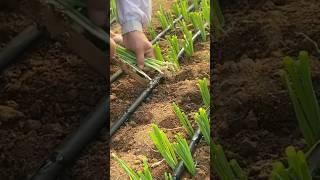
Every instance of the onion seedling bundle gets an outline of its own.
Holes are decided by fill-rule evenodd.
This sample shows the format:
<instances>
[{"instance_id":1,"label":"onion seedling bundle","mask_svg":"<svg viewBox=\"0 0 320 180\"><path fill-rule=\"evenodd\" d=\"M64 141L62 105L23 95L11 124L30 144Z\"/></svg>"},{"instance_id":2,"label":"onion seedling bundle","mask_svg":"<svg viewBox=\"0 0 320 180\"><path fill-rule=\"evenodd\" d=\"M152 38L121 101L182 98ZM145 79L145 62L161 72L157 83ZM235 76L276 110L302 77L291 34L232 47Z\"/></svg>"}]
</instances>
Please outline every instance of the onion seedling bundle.
<instances>
[{"instance_id":1,"label":"onion seedling bundle","mask_svg":"<svg viewBox=\"0 0 320 180\"><path fill-rule=\"evenodd\" d=\"M210 121L206 113L206 110L202 108L201 107L197 113L196 112L194 117L196 122L197 123L204 138L206 142L210 145Z\"/></svg>"},{"instance_id":2,"label":"onion seedling bundle","mask_svg":"<svg viewBox=\"0 0 320 180\"><path fill-rule=\"evenodd\" d=\"M308 53L305 51L301 51L299 54L298 60L296 61L289 57L284 58L285 69L281 74L285 81L292 101L299 124L301 130L303 135L306 140L309 147L316 143L320 138L320 111L316 96L313 87L311 77L310 65L309 63L310 59Z\"/></svg>"},{"instance_id":3,"label":"onion seedling bundle","mask_svg":"<svg viewBox=\"0 0 320 180\"><path fill-rule=\"evenodd\" d=\"M140 172L136 172L130 167L128 165L125 161L121 159L114 154L111 155L117 160L121 167L129 177L130 179L131 180L151 180L153 179L151 173L148 163L147 163L146 159L143 160L144 166L143 172L139 171Z\"/></svg>"},{"instance_id":4,"label":"onion seedling bundle","mask_svg":"<svg viewBox=\"0 0 320 180\"><path fill-rule=\"evenodd\" d=\"M180 7L178 6L180 6L178 2L178 0L175 0L172 5L172 10L175 16L179 16L180 14Z\"/></svg>"},{"instance_id":5,"label":"onion seedling bundle","mask_svg":"<svg viewBox=\"0 0 320 180\"><path fill-rule=\"evenodd\" d=\"M136 57L134 53L118 45L116 48L117 55L123 62L127 64L150 80L152 79L140 69L134 65L136 65ZM170 65L170 63L166 63L160 60L158 60L150 58L146 58L144 62L145 66L155 70L159 72L160 73L164 73L160 70L162 69L164 65Z\"/></svg>"},{"instance_id":6,"label":"onion seedling bundle","mask_svg":"<svg viewBox=\"0 0 320 180\"><path fill-rule=\"evenodd\" d=\"M190 15L193 26L197 29L200 30L201 34L202 41L205 41L207 39L207 35L205 29L205 22L203 16L204 15L200 12L191 12Z\"/></svg>"},{"instance_id":7,"label":"onion seedling bundle","mask_svg":"<svg viewBox=\"0 0 320 180\"><path fill-rule=\"evenodd\" d=\"M201 95L206 108L209 108L210 106L210 94L208 86L207 79L205 78L203 79L198 81L198 86L200 90Z\"/></svg>"},{"instance_id":8,"label":"onion seedling bundle","mask_svg":"<svg viewBox=\"0 0 320 180\"><path fill-rule=\"evenodd\" d=\"M185 166L190 174L193 176L196 174L196 170L194 160L193 162L192 154L189 147L187 142L185 138L184 139L181 135L177 135L176 137L177 143L174 145L176 153L177 153L184 163Z\"/></svg>"},{"instance_id":9,"label":"onion seedling bundle","mask_svg":"<svg viewBox=\"0 0 320 180\"><path fill-rule=\"evenodd\" d=\"M276 162L273 166L273 170L270 177L270 180L312 180L311 174L309 170L308 171L308 166L306 161L306 157L302 151L296 151L294 147L290 146L286 148L286 153L288 160L288 169L286 169L284 165L280 162Z\"/></svg>"},{"instance_id":10,"label":"onion seedling bundle","mask_svg":"<svg viewBox=\"0 0 320 180\"><path fill-rule=\"evenodd\" d=\"M188 133L189 137L193 137L194 133L194 131L192 127L190 122L184 112L182 111L181 110L176 104L177 103L173 103L173 110L178 118L180 122L183 126L186 132Z\"/></svg>"},{"instance_id":11,"label":"onion seedling bundle","mask_svg":"<svg viewBox=\"0 0 320 180\"><path fill-rule=\"evenodd\" d=\"M210 154L211 163L213 163L213 167L220 178L222 180L233 180L237 179L242 180L247 180L247 177L243 171L240 167L236 160L231 160L229 163L228 161L223 150L222 146L211 143L210 146Z\"/></svg>"},{"instance_id":12,"label":"onion seedling bundle","mask_svg":"<svg viewBox=\"0 0 320 180\"><path fill-rule=\"evenodd\" d=\"M168 164L174 170L178 162L173 146L168 139L165 133L160 129L159 129L157 125L153 124L152 127L153 129L151 133L150 134L151 139L160 153L164 158Z\"/></svg>"}]
</instances>

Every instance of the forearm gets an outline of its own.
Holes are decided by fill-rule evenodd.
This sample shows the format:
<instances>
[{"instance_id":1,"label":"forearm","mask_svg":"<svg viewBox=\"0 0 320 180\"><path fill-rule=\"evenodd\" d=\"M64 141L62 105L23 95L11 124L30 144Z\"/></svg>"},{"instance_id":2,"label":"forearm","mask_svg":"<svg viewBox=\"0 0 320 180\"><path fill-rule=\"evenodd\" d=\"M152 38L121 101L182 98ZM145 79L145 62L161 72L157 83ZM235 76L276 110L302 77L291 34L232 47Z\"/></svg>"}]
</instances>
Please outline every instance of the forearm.
<instances>
[{"instance_id":1,"label":"forearm","mask_svg":"<svg viewBox=\"0 0 320 180\"><path fill-rule=\"evenodd\" d=\"M117 0L117 7L118 17L119 22L122 27L122 34L123 34L134 31L142 31L143 27L147 25L151 20L152 7L151 0Z\"/></svg>"}]
</instances>

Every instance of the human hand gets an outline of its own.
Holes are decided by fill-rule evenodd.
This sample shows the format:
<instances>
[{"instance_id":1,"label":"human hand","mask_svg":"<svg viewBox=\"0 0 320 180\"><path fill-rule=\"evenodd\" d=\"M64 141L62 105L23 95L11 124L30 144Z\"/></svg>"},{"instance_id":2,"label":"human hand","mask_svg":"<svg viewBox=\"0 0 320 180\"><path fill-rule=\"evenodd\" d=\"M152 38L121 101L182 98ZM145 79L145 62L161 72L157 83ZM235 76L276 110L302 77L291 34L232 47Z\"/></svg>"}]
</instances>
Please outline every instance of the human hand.
<instances>
[{"instance_id":1,"label":"human hand","mask_svg":"<svg viewBox=\"0 0 320 180\"><path fill-rule=\"evenodd\" d=\"M131 31L133 32L129 32L123 35L123 43L126 48L132 51L136 54L137 64L140 69L143 69L144 67L144 61L145 57L148 57L153 58L154 56L154 54L151 42L149 41L144 33L139 31Z\"/></svg>"},{"instance_id":2,"label":"human hand","mask_svg":"<svg viewBox=\"0 0 320 180\"><path fill-rule=\"evenodd\" d=\"M113 59L115 58L117 44L116 43L111 37L110 40L110 58Z\"/></svg>"}]
</instances>

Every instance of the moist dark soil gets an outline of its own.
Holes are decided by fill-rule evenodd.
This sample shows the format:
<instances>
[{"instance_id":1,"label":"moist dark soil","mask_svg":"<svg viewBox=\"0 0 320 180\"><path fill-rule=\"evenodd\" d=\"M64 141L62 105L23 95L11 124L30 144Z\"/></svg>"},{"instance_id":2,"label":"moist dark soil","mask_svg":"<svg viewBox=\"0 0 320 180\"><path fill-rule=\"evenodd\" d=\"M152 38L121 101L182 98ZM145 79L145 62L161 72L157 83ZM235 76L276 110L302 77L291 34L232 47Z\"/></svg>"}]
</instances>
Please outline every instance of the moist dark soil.
<instances>
[{"instance_id":1,"label":"moist dark soil","mask_svg":"<svg viewBox=\"0 0 320 180\"><path fill-rule=\"evenodd\" d=\"M215 53L211 60L216 68L212 71L214 113L213 132L217 142L223 145L228 158L236 158L252 180L263 180L268 179L274 161L284 159L284 151L287 146L292 145L304 151L306 146L298 127L293 108L285 84L278 73L283 67L282 58L287 55L296 57L301 50L306 50L311 54L312 62L312 77L315 84L319 84L320 74L319 54L316 50L314 44L305 38L304 34L316 42L320 42L320 2L312 0L308 1L298 0L282 0L250 1L223 1L222 5L224 15L226 19L225 33L212 41L212 46Z\"/></svg>"},{"instance_id":2,"label":"moist dark soil","mask_svg":"<svg viewBox=\"0 0 320 180\"><path fill-rule=\"evenodd\" d=\"M25 179L34 173L54 149L58 145L72 132L77 129L82 119L92 111L105 94L106 90L106 86L105 79L89 68L85 61L69 50L64 43L53 40L48 37L44 36L38 42L31 45L30 48L19 57L17 62L8 67L0 76L0 149L1 153L0 160L0 179ZM105 143L107 136L105 133L93 144L85 150L80 158L72 168L71 172L74 179L106 179L106 155ZM25 28L32 23L32 20L20 13L23 7L18 6L12 10L0 11L0 48L4 47L10 40Z\"/></svg>"}]
</instances>

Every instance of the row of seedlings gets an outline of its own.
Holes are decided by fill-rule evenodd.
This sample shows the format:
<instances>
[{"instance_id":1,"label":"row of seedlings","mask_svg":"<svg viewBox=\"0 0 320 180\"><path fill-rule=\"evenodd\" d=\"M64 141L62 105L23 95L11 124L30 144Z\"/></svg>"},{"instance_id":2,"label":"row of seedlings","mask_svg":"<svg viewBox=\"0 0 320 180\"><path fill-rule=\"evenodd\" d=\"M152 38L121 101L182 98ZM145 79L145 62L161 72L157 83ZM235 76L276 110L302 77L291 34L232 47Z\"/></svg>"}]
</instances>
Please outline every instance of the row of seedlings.
<instances>
[{"instance_id":1,"label":"row of seedlings","mask_svg":"<svg viewBox=\"0 0 320 180\"><path fill-rule=\"evenodd\" d=\"M172 143L168 138L165 132L159 128L156 124L152 124L152 130L149 135L156 148L157 149L173 172L175 171L178 165L180 160L191 176L196 176L196 165L195 161L192 156L193 153L189 147L187 140L183 135L179 133L175 135L176 142ZM210 109L210 97L207 79L199 80L198 84L200 91L204 104L194 115L195 122L200 130L201 133L204 137L205 140L209 145L210 141L210 121L208 117L208 109ZM134 180L153 180L151 170L145 158L143 161L144 166L142 171L135 171L124 161L115 154L112 154L112 157L116 159L122 168L129 177ZM185 131L188 137L187 138L192 138L196 133L192 125L192 123L185 114L178 106L177 104L173 103L173 110L179 120ZM172 173L165 172L163 176L165 180L180 179L180 176L172 176Z\"/></svg>"},{"instance_id":2,"label":"row of seedlings","mask_svg":"<svg viewBox=\"0 0 320 180\"><path fill-rule=\"evenodd\" d=\"M177 36L167 36L170 46L169 55L164 59L160 50L159 44L155 45L156 58L165 62L166 61L173 65L177 71L180 67L178 59L186 52L186 56L189 57L193 55L193 41L200 36L204 42L207 38L206 26L208 26L210 15L210 10L209 1L205 0L200 3L202 11L191 13L186 13L186 5L182 4L178 10L182 14L185 21L180 22L180 27L184 35L184 43L181 48ZM182 135L178 134L176 137L177 142L174 144L170 143L165 133L154 124L150 136L156 147L173 171L176 171L185 167L193 177L196 173L196 167L192 155L192 148L189 148L187 141ZM210 96L206 80L200 80L199 85L202 96L205 103L205 109L201 108L195 116L196 121L199 127L195 134L190 122L185 115L176 104L173 104L173 108L184 128L190 137L191 138L196 136L195 140L201 138L200 132L205 135L205 137L208 143L210 135L210 126L208 117L206 112L210 109ZM144 171L136 172L131 168L122 160L113 153L113 157L114 157L125 171L130 178L135 179L152 179L151 172L146 160L144 160ZM165 173L165 179L180 179L181 173L172 175L169 173ZM165 12L160 7L159 16L164 28L164 26L167 19L163 13ZM193 37L192 32L188 30L187 23L192 24L195 29L199 29L198 30ZM203 12L207 12L207 16L205 17ZM186 1L180 1L180 3L186 3ZM174 7L179 7L178 4L173 6ZM178 165L182 163L182 168ZM181 161L179 164L178 160L179 158ZM177 171L182 172L181 170Z\"/></svg>"},{"instance_id":3,"label":"row of seedlings","mask_svg":"<svg viewBox=\"0 0 320 180\"><path fill-rule=\"evenodd\" d=\"M181 14L173 21L169 21L169 15L172 16L172 14L164 13L166 14L161 14L161 11L158 12L165 17L167 22L170 22L167 27L163 27L163 31L156 36L152 41L154 45L155 54L157 59L146 59L145 64L148 68L149 67L153 68L160 73L156 77L152 79L143 72L141 72L142 75L145 74L145 77L151 80L148 86L133 103L128 109L112 126L110 132L111 137L120 127L123 123L129 119L129 118L135 111L138 107L151 93L154 88L159 84L162 79L164 75L161 69L165 68L169 68L174 66L174 64L164 59L161 52L161 48L159 46L156 42L170 30L180 21L184 18ZM134 54L126 49L125 49L120 46L117 49L118 54L119 54L125 58L120 58L123 62L131 66L132 68L137 69L135 64L136 60ZM188 12L194 9L194 5L191 3L187 9ZM187 0L180 0L178 3L182 2L187 3ZM184 50L182 50L179 57L183 54ZM120 76L121 73L114 73ZM112 76L111 79L117 79ZM138 69L137 71L142 71Z\"/></svg>"}]
</instances>

